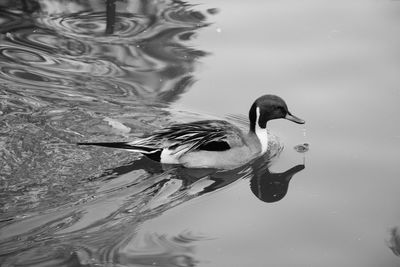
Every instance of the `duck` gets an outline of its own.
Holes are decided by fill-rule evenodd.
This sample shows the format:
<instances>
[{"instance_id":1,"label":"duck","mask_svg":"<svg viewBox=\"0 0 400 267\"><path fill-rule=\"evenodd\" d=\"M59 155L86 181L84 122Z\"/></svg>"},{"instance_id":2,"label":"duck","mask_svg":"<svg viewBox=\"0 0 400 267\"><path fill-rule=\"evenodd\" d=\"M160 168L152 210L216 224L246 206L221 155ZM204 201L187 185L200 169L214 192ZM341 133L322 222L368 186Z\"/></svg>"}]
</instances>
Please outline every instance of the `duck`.
<instances>
[{"instance_id":1,"label":"duck","mask_svg":"<svg viewBox=\"0 0 400 267\"><path fill-rule=\"evenodd\" d=\"M122 149L140 153L152 160L165 164L175 164L190 168L199 168L232 169L241 166L266 153L268 149L268 141L267 122L277 119L285 119L298 124L304 124L305 121L295 116L289 111L286 103L281 97L274 95L267 94L256 99L249 110L249 129L246 133L236 126L224 120L203 120L186 123L181 123L173 124L165 128L157 130L151 134L132 141L116 142L83 142L77 143L78 145L93 146L98 146Z\"/></svg>"}]
</instances>

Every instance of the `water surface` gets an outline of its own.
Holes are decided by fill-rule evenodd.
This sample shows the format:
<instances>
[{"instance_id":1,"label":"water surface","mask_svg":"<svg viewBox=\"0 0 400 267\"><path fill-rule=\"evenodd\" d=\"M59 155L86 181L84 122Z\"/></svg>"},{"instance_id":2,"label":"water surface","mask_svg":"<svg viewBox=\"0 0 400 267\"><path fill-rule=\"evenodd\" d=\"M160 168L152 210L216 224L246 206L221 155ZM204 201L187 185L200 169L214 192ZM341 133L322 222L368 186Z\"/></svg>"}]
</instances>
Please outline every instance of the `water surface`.
<instances>
[{"instance_id":1,"label":"water surface","mask_svg":"<svg viewBox=\"0 0 400 267\"><path fill-rule=\"evenodd\" d=\"M398 167L400 156L399 102L400 98L399 21L400 1L250 1L214 1L210 3L171 1L42 1L0 1L0 132L0 265L8 266L399 266L400 184ZM172 123L211 118L226 118L245 130L247 112L254 98L267 93L277 94L285 98L292 113L306 120L305 127L282 121L271 121L271 149L267 156L231 171L193 170L156 164L134 153L111 149L77 147L75 143L81 141L116 141L132 139ZM307 141L311 149L306 153L297 153L293 147Z\"/></svg>"}]
</instances>

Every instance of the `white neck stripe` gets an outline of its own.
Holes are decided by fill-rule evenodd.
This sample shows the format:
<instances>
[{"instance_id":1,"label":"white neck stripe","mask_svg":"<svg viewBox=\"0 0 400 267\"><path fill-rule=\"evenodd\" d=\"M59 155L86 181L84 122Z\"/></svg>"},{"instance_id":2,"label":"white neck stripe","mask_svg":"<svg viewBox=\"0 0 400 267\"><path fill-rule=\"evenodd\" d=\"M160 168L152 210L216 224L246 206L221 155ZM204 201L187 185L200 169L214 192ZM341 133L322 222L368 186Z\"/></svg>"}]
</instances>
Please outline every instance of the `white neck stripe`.
<instances>
[{"instance_id":1,"label":"white neck stripe","mask_svg":"<svg viewBox=\"0 0 400 267\"><path fill-rule=\"evenodd\" d=\"M263 154L267 151L268 147L268 136L267 129L265 128L261 128L259 125L260 112L260 108L258 106L256 109L256 123L255 132L258 138L261 145L261 153Z\"/></svg>"}]
</instances>

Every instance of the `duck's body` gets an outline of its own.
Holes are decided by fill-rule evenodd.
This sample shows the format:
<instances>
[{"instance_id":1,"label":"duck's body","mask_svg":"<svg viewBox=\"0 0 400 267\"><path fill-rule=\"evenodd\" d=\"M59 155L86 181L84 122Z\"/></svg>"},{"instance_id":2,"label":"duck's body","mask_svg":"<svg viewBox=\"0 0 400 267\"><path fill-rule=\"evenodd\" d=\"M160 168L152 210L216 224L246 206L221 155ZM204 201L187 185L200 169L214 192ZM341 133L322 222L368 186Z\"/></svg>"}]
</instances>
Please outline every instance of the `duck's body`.
<instances>
[{"instance_id":1,"label":"duck's body","mask_svg":"<svg viewBox=\"0 0 400 267\"><path fill-rule=\"evenodd\" d=\"M266 126L268 120L280 118L285 118L293 121L297 123L304 123L304 121L290 114L285 103L281 98L271 95L266 95L257 99L252 106L249 113L250 123L250 127L249 132L245 133L235 126L225 121L217 120L206 120L189 123L175 124L161 130L155 132L151 135L131 142L97 143L78 143L81 145L96 145L108 147L127 149L132 151L139 152L156 161L167 164L180 164L186 167L195 168L217 168L228 169L233 167L240 166L265 153L268 148L268 136Z\"/></svg>"},{"instance_id":2,"label":"duck's body","mask_svg":"<svg viewBox=\"0 0 400 267\"><path fill-rule=\"evenodd\" d=\"M187 167L201 167L228 168L241 165L254 158L266 152L266 148L263 152L258 138L253 132L245 133L235 126L224 121L215 120L213 121L200 121L193 123L173 125L175 127L166 129L169 132L178 133L182 132L178 129L184 129L189 132L188 136L183 136L184 142L188 142L187 147L177 143L177 150L173 145L172 149L162 151L159 162L177 164L181 164ZM266 134L264 140L268 140Z\"/></svg>"}]
</instances>

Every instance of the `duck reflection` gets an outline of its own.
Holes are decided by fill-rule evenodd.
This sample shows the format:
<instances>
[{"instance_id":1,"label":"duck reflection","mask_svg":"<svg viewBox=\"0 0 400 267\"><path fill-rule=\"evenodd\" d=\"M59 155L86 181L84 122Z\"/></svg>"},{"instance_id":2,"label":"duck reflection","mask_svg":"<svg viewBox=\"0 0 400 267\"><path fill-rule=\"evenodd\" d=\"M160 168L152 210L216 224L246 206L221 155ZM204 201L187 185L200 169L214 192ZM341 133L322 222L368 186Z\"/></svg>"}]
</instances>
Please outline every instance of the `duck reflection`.
<instances>
[{"instance_id":1,"label":"duck reflection","mask_svg":"<svg viewBox=\"0 0 400 267\"><path fill-rule=\"evenodd\" d=\"M179 166L173 166L163 165L144 157L129 164L108 170L99 178L106 180L114 179L130 172L138 170L144 170L150 174L161 174L165 172L169 172L169 177L158 181L151 187L169 191L170 196L177 192L185 192L185 195L198 196L221 189L240 179L250 179L250 188L253 194L260 200L267 203L273 203L281 200L287 195L289 184L293 176L305 168L304 164L296 165L289 169L283 172L274 173L269 170L270 162L264 157L260 158L252 163L233 170L226 171L213 169L200 169L186 168ZM176 188L171 191L171 183Z\"/></svg>"},{"instance_id":2,"label":"duck reflection","mask_svg":"<svg viewBox=\"0 0 400 267\"><path fill-rule=\"evenodd\" d=\"M276 202L280 200L285 197L288 191L289 182L295 174L306 168L302 163L291 168L284 172L278 173L271 173L268 168L264 168L253 176L250 183L250 187L255 196L262 201L269 203Z\"/></svg>"},{"instance_id":3,"label":"duck reflection","mask_svg":"<svg viewBox=\"0 0 400 267\"><path fill-rule=\"evenodd\" d=\"M184 242L164 242L164 236L158 237L153 233L146 236L144 242L140 241L139 226L144 222L150 220L179 205L201 196L227 188L237 181L250 180L250 188L257 198L265 202L275 202L280 200L287 194L289 182L295 174L304 169L304 165L297 165L284 172L278 173L269 172L270 157L262 157L246 165L236 169L227 171L212 169L191 169L178 166L163 165L143 157L128 164L108 170L91 182L101 184L94 197L70 207L18 221L5 227L2 233L7 233L2 246L3 252L12 255L11 260L27 263L36 262L44 263L54 259L61 248L74 251L80 250L76 257L68 259L82 263L89 259L93 262L103 263L104 261L123 264L147 264L156 261L164 266L193 266L197 263L192 253L186 249L193 246L193 242L200 239L186 236L181 238ZM24 251L15 250L16 247L23 246L26 239L33 240ZM21 229L17 234L24 237L20 241L16 241L13 229ZM157 254L158 248L163 248L163 252ZM77 242L81 244L78 248L73 245ZM54 240L45 244L43 240ZM149 251L143 252L143 248L148 248ZM60 239L64 240L62 244L58 243ZM179 265L183 263L191 265ZM177 240L174 236L172 240ZM57 259L66 259L62 257Z\"/></svg>"}]
</instances>

